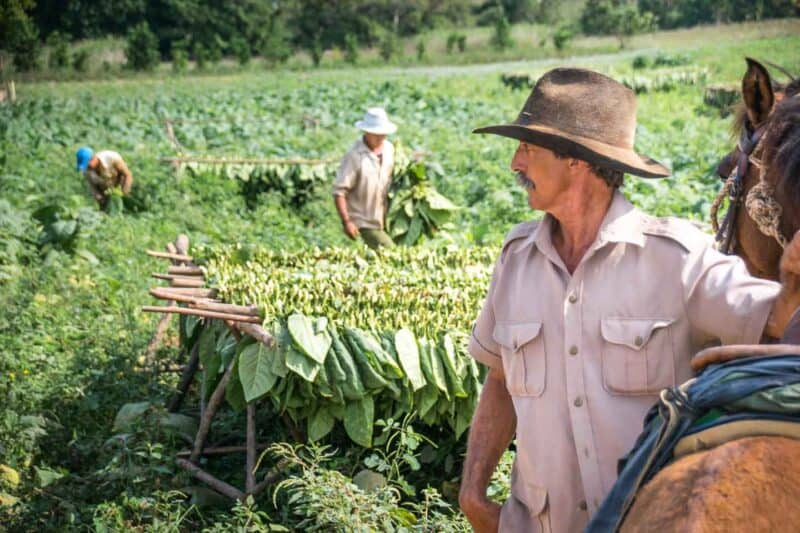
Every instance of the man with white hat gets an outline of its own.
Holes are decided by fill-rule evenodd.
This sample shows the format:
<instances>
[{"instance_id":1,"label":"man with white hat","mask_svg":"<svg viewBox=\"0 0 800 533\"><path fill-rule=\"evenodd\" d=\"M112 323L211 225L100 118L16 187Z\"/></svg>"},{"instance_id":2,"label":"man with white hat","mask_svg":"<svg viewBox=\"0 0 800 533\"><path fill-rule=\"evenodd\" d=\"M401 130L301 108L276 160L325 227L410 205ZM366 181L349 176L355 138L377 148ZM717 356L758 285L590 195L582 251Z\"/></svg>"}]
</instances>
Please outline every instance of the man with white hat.
<instances>
[{"instance_id":1,"label":"man with white hat","mask_svg":"<svg viewBox=\"0 0 800 533\"><path fill-rule=\"evenodd\" d=\"M659 397L660 390L681 384L693 376L689 359L708 343L753 344L765 336L779 338L800 301L800 233L786 247L781 265L782 285L750 276L741 258L721 254L713 248L713 239L685 220L653 217L635 208L618 189L627 173L650 179L668 176L669 170L658 162L635 152L636 106L635 93L607 76L584 69L558 68L541 76L515 122L475 130L513 139L518 146L509 166L527 192L529 207L545 212L543 219L524 222L511 229L499 254L484 305L474 325L469 347L470 355L490 368L471 425L459 499L461 507L477 532L578 532L585 527L615 482L617 461L634 444L646 413ZM502 507L487 499L486 490L493 471L512 439L516 439L516 455L511 477L511 495Z\"/></svg>"},{"instance_id":2,"label":"man with white hat","mask_svg":"<svg viewBox=\"0 0 800 533\"><path fill-rule=\"evenodd\" d=\"M387 207L387 195L391 181L394 158L394 147L385 137L397 131L397 126L389 120L384 108L374 107L367 110L362 119L354 125L363 132L363 136L354 144L342 159L333 188L335 204L342 223L345 234L352 239L360 236L369 247L375 249L383 246L390 247L395 244L384 230L384 220Z\"/></svg>"},{"instance_id":3,"label":"man with white hat","mask_svg":"<svg viewBox=\"0 0 800 533\"><path fill-rule=\"evenodd\" d=\"M93 196L101 208L105 209L108 202L110 190L118 186L124 195L129 194L133 183L133 175L118 152L105 150L94 153L90 147L80 147L76 153L76 169L84 174L89 188Z\"/></svg>"}]
</instances>

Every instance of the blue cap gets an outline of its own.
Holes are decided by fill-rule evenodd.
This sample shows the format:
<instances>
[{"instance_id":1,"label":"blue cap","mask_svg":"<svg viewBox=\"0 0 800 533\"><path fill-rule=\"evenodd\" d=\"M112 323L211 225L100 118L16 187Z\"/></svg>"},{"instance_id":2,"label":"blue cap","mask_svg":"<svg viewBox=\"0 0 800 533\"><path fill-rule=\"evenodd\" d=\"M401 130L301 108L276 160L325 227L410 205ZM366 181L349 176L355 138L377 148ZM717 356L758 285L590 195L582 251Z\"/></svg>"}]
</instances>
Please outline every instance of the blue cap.
<instances>
[{"instance_id":1,"label":"blue cap","mask_svg":"<svg viewBox=\"0 0 800 533\"><path fill-rule=\"evenodd\" d=\"M83 173L87 169L89 162L93 156L93 152L91 148L87 147L82 147L77 150L76 154L77 164L77 170Z\"/></svg>"}]
</instances>

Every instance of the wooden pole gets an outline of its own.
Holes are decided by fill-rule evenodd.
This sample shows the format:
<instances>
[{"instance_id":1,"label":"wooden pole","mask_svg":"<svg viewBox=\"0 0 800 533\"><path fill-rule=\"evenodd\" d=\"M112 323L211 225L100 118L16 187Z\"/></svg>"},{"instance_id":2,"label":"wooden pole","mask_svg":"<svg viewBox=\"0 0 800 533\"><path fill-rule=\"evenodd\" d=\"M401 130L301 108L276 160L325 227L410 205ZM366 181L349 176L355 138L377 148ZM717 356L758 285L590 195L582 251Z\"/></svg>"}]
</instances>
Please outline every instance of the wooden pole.
<instances>
[{"instance_id":1,"label":"wooden pole","mask_svg":"<svg viewBox=\"0 0 800 533\"><path fill-rule=\"evenodd\" d=\"M236 328L254 338L269 347L274 346L275 341L273 336L260 326L253 323L243 322L239 322L235 324Z\"/></svg>"},{"instance_id":2,"label":"wooden pole","mask_svg":"<svg viewBox=\"0 0 800 533\"><path fill-rule=\"evenodd\" d=\"M225 313L181 307L144 306L140 309L144 312L172 313L197 316L207 318L215 318L223 320L230 320L238 322L260 324L263 320L257 316Z\"/></svg>"},{"instance_id":3,"label":"wooden pole","mask_svg":"<svg viewBox=\"0 0 800 533\"><path fill-rule=\"evenodd\" d=\"M176 254L168 252L161 252L150 250L146 250L146 254L153 257L167 259L182 262L191 262L193 259L193 257L187 255L181 254Z\"/></svg>"},{"instance_id":4,"label":"wooden pole","mask_svg":"<svg viewBox=\"0 0 800 533\"><path fill-rule=\"evenodd\" d=\"M247 410L246 443L245 490L246 494L253 494L256 485L255 480L256 450L256 436L255 413L255 406L253 402L247 404Z\"/></svg>"},{"instance_id":5,"label":"wooden pole","mask_svg":"<svg viewBox=\"0 0 800 533\"><path fill-rule=\"evenodd\" d=\"M190 353L189 361L184 369L178 386L167 406L168 412L176 412L180 407L186 395L199 366L199 344L196 343Z\"/></svg>"},{"instance_id":6,"label":"wooden pole","mask_svg":"<svg viewBox=\"0 0 800 533\"><path fill-rule=\"evenodd\" d=\"M223 165L230 164L263 164L286 165L325 165L333 163L338 160L334 158L324 159L305 159L301 158L283 159L242 158L219 158L192 156L186 156L182 157L163 157L159 158L160 162L168 163L175 165L192 162Z\"/></svg>"},{"instance_id":7,"label":"wooden pole","mask_svg":"<svg viewBox=\"0 0 800 533\"><path fill-rule=\"evenodd\" d=\"M183 458L179 458L175 461L180 467L186 470L196 478L209 486L218 492L232 499L243 501L246 495L238 489L227 483L218 479L204 471L195 465Z\"/></svg>"},{"instance_id":8,"label":"wooden pole","mask_svg":"<svg viewBox=\"0 0 800 533\"><path fill-rule=\"evenodd\" d=\"M199 267L183 265L173 265L168 268L168 274L187 275L204 275L203 269Z\"/></svg>"},{"instance_id":9,"label":"wooden pole","mask_svg":"<svg viewBox=\"0 0 800 533\"><path fill-rule=\"evenodd\" d=\"M155 287L151 289L151 295L153 290L159 291L160 293L174 296L179 295L190 296L198 298L212 298L216 296L216 289L200 288L190 288L168 287Z\"/></svg>"},{"instance_id":10,"label":"wooden pole","mask_svg":"<svg viewBox=\"0 0 800 533\"><path fill-rule=\"evenodd\" d=\"M285 468L289 465L289 461L284 459L278 462L275 466L254 488L252 494L256 494L273 484L281 477Z\"/></svg>"},{"instance_id":11,"label":"wooden pole","mask_svg":"<svg viewBox=\"0 0 800 533\"><path fill-rule=\"evenodd\" d=\"M201 451L201 456L208 456L225 455L235 453L247 452L247 446L243 445L232 445L230 446L206 447ZM187 458L191 456L192 450L182 450L175 454L179 457ZM267 448L268 444L256 444L255 447L256 451L262 450Z\"/></svg>"},{"instance_id":12,"label":"wooden pole","mask_svg":"<svg viewBox=\"0 0 800 533\"><path fill-rule=\"evenodd\" d=\"M191 462L196 463L202 452L210 427L211 422L224 396L226 386L231 377L234 366L234 360L228 366L209 400L204 413L203 413L195 440L192 453L190 457Z\"/></svg>"}]
</instances>

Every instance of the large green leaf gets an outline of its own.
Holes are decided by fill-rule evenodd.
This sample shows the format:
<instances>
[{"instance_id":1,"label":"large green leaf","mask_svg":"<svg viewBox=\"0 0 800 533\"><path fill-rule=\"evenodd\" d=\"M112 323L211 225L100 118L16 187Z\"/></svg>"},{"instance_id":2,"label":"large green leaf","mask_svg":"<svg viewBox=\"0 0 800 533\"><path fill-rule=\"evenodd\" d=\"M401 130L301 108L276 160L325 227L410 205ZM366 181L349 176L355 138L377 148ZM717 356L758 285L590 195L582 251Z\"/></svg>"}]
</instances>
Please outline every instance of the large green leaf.
<instances>
[{"instance_id":1,"label":"large green leaf","mask_svg":"<svg viewBox=\"0 0 800 533\"><path fill-rule=\"evenodd\" d=\"M323 363L331 345L331 339L324 326L320 327L315 332L315 325L310 318L301 314L297 313L289 316L287 323L290 334L299 349L310 358L319 363Z\"/></svg>"},{"instance_id":2,"label":"large green leaf","mask_svg":"<svg viewBox=\"0 0 800 533\"><path fill-rule=\"evenodd\" d=\"M234 363L231 378L228 383L225 390L225 397L227 401L236 412L242 412L246 407L247 402L244 395L244 390L239 375L238 367L239 363L238 358Z\"/></svg>"},{"instance_id":3,"label":"large green leaf","mask_svg":"<svg viewBox=\"0 0 800 533\"><path fill-rule=\"evenodd\" d=\"M412 219L407 233L405 235L403 242L406 246L410 246L416 243L420 236L422 232L423 228L423 221L420 215L417 212Z\"/></svg>"},{"instance_id":4,"label":"large green leaf","mask_svg":"<svg viewBox=\"0 0 800 533\"><path fill-rule=\"evenodd\" d=\"M348 435L353 442L367 448L371 447L372 441L374 418L374 401L372 396L366 396L358 401L348 402L344 418L344 426Z\"/></svg>"},{"instance_id":5,"label":"large green leaf","mask_svg":"<svg viewBox=\"0 0 800 533\"><path fill-rule=\"evenodd\" d=\"M285 352L286 358L286 367L293 372L309 382L313 382L317 375L322 365L308 357L292 346L288 346Z\"/></svg>"},{"instance_id":6,"label":"large green leaf","mask_svg":"<svg viewBox=\"0 0 800 533\"><path fill-rule=\"evenodd\" d=\"M311 441L317 441L323 438L332 430L335 420L328 408L324 406L316 410L316 412L308 419L307 432L308 439Z\"/></svg>"},{"instance_id":7,"label":"large green leaf","mask_svg":"<svg viewBox=\"0 0 800 533\"><path fill-rule=\"evenodd\" d=\"M274 349L269 348L262 343L256 343L248 346L241 352L238 361L239 378L243 388L245 399L248 403L266 394L275 384L278 377L270 371L271 359L274 355Z\"/></svg>"},{"instance_id":8,"label":"large green leaf","mask_svg":"<svg viewBox=\"0 0 800 533\"><path fill-rule=\"evenodd\" d=\"M406 328L402 328L395 333L394 343L401 365L415 392L425 386L426 382L421 369L419 352L416 340L412 332Z\"/></svg>"}]
</instances>

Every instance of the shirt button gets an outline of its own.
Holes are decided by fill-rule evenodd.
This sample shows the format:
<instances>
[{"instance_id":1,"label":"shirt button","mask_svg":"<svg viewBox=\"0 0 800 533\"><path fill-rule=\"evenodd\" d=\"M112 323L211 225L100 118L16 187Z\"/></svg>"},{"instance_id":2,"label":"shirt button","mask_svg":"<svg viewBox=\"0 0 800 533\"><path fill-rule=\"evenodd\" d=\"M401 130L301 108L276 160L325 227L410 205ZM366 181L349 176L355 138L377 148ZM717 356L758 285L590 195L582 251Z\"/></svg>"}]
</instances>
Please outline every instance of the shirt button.
<instances>
[{"instance_id":1,"label":"shirt button","mask_svg":"<svg viewBox=\"0 0 800 533\"><path fill-rule=\"evenodd\" d=\"M641 336L637 336L634 341L635 345L638 346L642 346L644 340Z\"/></svg>"},{"instance_id":2,"label":"shirt button","mask_svg":"<svg viewBox=\"0 0 800 533\"><path fill-rule=\"evenodd\" d=\"M583 400L581 397L577 397L574 401L574 405L577 407L581 407L583 404Z\"/></svg>"},{"instance_id":3,"label":"shirt button","mask_svg":"<svg viewBox=\"0 0 800 533\"><path fill-rule=\"evenodd\" d=\"M573 345L574 346L571 346L569 350L569 354L573 356L578 354L578 350L579 351L577 346Z\"/></svg>"},{"instance_id":4,"label":"shirt button","mask_svg":"<svg viewBox=\"0 0 800 533\"><path fill-rule=\"evenodd\" d=\"M574 293L573 293L569 295L568 300L571 303L576 303L578 299L577 295Z\"/></svg>"},{"instance_id":5,"label":"shirt button","mask_svg":"<svg viewBox=\"0 0 800 533\"><path fill-rule=\"evenodd\" d=\"M578 506L581 511L586 511L588 507L587 503L585 500L581 500Z\"/></svg>"}]
</instances>

